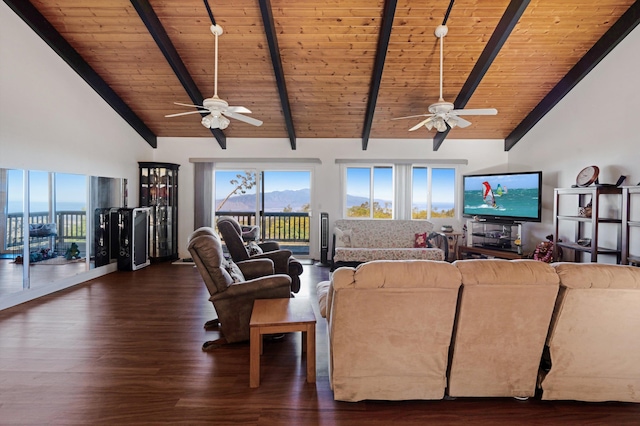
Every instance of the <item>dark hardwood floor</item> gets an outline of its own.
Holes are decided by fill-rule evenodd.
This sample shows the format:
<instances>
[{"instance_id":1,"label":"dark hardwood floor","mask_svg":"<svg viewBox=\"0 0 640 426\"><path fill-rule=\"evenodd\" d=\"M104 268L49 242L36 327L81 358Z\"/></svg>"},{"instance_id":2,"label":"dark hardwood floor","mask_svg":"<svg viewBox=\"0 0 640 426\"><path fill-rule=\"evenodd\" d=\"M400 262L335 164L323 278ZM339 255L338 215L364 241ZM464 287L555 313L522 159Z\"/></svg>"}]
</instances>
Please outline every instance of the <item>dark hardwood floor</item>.
<instances>
[{"instance_id":1,"label":"dark hardwood floor","mask_svg":"<svg viewBox=\"0 0 640 426\"><path fill-rule=\"evenodd\" d=\"M31 302L0 312L0 424L69 424L76 425L149 423L281 425L388 425L394 423L418 425L432 424L455 425L462 424L603 425L640 424L640 404L560 402L534 400L522 401L506 398L460 398L455 400L390 402L370 401L355 403L335 402L328 383L326 321L318 315L314 284L329 277L328 268L305 265L302 290L296 297L310 298L317 315L317 384L306 384L303 360L300 356L300 333L288 335L280 342L265 342L260 388L249 389L249 344L236 344L210 352L201 352L201 343L218 337L219 332L203 330L204 322L216 316L198 272L191 266L165 263L132 272L117 272Z\"/></svg>"}]
</instances>

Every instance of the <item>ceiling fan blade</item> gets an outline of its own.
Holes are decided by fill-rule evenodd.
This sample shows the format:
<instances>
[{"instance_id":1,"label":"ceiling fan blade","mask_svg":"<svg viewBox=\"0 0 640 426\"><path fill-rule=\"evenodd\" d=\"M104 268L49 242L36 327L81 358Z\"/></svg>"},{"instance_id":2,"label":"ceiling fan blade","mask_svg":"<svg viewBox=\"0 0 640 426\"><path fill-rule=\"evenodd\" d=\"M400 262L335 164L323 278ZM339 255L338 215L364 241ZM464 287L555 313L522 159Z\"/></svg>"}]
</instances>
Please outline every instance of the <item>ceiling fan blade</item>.
<instances>
[{"instance_id":1,"label":"ceiling fan blade","mask_svg":"<svg viewBox=\"0 0 640 426\"><path fill-rule=\"evenodd\" d=\"M227 110L222 112L223 115L242 121L255 126L260 126L264 123L263 122L257 119L250 117L237 113L232 112Z\"/></svg>"},{"instance_id":2,"label":"ceiling fan blade","mask_svg":"<svg viewBox=\"0 0 640 426\"><path fill-rule=\"evenodd\" d=\"M414 131L425 125L432 120L432 117L430 117L422 121L416 125L409 129L409 131Z\"/></svg>"},{"instance_id":3,"label":"ceiling fan blade","mask_svg":"<svg viewBox=\"0 0 640 426\"><path fill-rule=\"evenodd\" d=\"M488 108L484 109L464 109L452 110L451 113L457 115L497 115L498 111L494 108Z\"/></svg>"},{"instance_id":4,"label":"ceiling fan blade","mask_svg":"<svg viewBox=\"0 0 640 426\"><path fill-rule=\"evenodd\" d=\"M178 113L173 114L165 115L166 118L168 118L186 115L193 114L208 113L208 111L206 110L200 111L202 110L198 110L196 111L190 111L186 112Z\"/></svg>"},{"instance_id":5,"label":"ceiling fan blade","mask_svg":"<svg viewBox=\"0 0 640 426\"><path fill-rule=\"evenodd\" d=\"M230 106L226 108L226 110L235 113L251 113L251 109L250 111L248 108L241 106Z\"/></svg>"},{"instance_id":6,"label":"ceiling fan blade","mask_svg":"<svg viewBox=\"0 0 640 426\"><path fill-rule=\"evenodd\" d=\"M182 103L176 102L173 103L176 105L184 106L189 107L205 108L201 105L195 105Z\"/></svg>"},{"instance_id":7,"label":"ceiling fan blade","mask_svg":"<svg viewBox=\"0 0 640 426\"><path fill-rule=\"evenodd\" d=\"M456 116L452 119L455 119L457 127L464 128L465 128L471 125L472 123L466 120L461 117L457 116ZM455 126L451 126L451 122L450 124L448 119L447 122L452 128Z\"/></svg>"},{"instance_id":8,"label":"ceiling fan blade","mask_svg":"<svg viewBox=\"0 0 640 426\"><path fill-rule=\"evenodd\" d=\"M406 116L394 118L390 119L392 120L398 120L411 118L422 117L430 117L434 114L420 114L416 115Z\"/></svg>"}]
</instances>

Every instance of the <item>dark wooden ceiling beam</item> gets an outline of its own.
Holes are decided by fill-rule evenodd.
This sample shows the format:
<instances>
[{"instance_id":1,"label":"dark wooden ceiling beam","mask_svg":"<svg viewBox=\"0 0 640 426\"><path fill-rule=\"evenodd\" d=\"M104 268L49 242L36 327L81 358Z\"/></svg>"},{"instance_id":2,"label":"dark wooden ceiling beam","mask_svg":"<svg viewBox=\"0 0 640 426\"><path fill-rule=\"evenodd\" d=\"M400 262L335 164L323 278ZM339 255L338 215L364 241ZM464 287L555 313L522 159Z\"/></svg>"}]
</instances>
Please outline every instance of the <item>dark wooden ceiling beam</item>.
<instances>
[{"instance_id":1,"label":"dark wooden ceiling beam","mask_svg":"<svg viewBox=\"0 0 640 426\"><path fill-rule=\"evenodd\" d=\"M259 3L264 27L269 47L272 65L274 70L275 77L284 117L287 131L289 137L292 151L296 149L296 136L286 84L282 62L279 49L271 5L269 0L260 0Z\"/></svg>"},{"instance_id":2,"label":"dark wooden ceiling beam","mask_svg":"<svg viewBox=\"0 0 640 426\"><path fill-rule=\"evenodd\" d=\"M4 0L7 5L63 59L82 78L153 148L157 148L157 137L133 111L62 36L29 1L21 0Z\"/></svg>"},{"instance_id":3,"label":"dark wooden ceiling beam","mask_svg":"<svg viewBox=\"0 0 640 426\"><path fill-rule=\"evenodd\" d=\"M463 86L454 103L455 109L463 109L470 99L482 80L491 65L529 4L531 0L512 0L506 9L491 37ZM433 143L433 150L437 151L441 145L451 129L448 125L446 132L438 132L434 138Z\"/></svg>"},{"instance_id":4,"label":"dark wooden ceiling beam","mask_svg":"<svg viewBox=\"0 0 640 426\"><path fill-rule=\"evenodd\" d=\"M566 95L610 52L640 23L640 2L636 1L630 7L574 66L509 135L505 139L505 151L509 151L529 131Z\"/></svg>"},{"instance_id":5,"label":"dark wooden ceiling beam","mask_svg":"<svg viewBox=\"0 0 640 426\"><path fill-rule=\"evenodd\" d=\"M384 8L378 41L372 77L371 81L364 122L362 136L362 151L367 149L380 86L385 62L397 4L397 0L386 0Z\"/></svg>"},{"instance_id":6,"label":"dark wooden ceiling beam","mask_svg":"<svg viewBox=\"0 0 640 426\"><path fill-rule=\"evenodd\" d=\"M130 0L142 20L159 48L163 54L187 93L195 105L202 105L204 98L187 69L165 30L155 12L147 0ZM226 137L223 131L219 129L210 129L222 149L226 149ZM201 115L205 116L206 112Z\"/></svg>"}]
</instances>

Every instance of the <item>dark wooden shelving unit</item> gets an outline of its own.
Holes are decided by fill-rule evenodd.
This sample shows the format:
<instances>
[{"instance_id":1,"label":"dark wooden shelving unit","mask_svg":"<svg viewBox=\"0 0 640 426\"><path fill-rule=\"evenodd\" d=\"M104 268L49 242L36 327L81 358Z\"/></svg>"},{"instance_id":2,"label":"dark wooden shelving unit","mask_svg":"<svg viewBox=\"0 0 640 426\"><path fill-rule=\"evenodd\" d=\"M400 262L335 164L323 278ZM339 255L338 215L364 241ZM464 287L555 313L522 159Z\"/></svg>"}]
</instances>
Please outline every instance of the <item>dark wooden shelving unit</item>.
<instances>
[{"instance_id":1,"label":"dark wooden shelving unit","mask_svg":"<svg viewBox=\"0 0 640 426\"><path fill-rule=\"evenodd\" d=\"M608 200L610 205L615 204L618 212L622 210L621 196L623 188L607 186L593 186L578 188L555 188L554 193L554 242L554 258L557 258L559 248L573 250L573 259L576 263L582 259L581 253L587 253L591 262L598 262L598 255L611 255L616 256L617 263L621 263L622 255L622 239L620 235L623 219L601 215L601 207L603 203L603 197L619 197L617 201ZM601 227L606 224L619 227L616 231L618 237L616 247L606 247L600 244ZM561 211L566 211L566 206L562 200L569 196L573 196L572 208L578 213L579 207L586 205L589 197L592 204L592 212L590 217L585 216L560 214ZM574 222L574 236L572 241L560 241L561 237L560 228L562 222ZM578 244L579 240L586 238L586 235L590 235L590 242L584 245Z\"/></svg>"},{"instance_id":2,"label":"dark wooden shelving unit","mask_svg":"<svg viewBox=\"0 0 640 426\"><path fill-rule=\"evenodd\" d=\"M622 251L621 262L624 264L630 264L640 266L640 254L636 255L631 253L632 247L631 242L633 233L635 235L640 234L640 220L632 220L632 210L635 206L637 211L640 204L636 204L634 202L640 203L640 186L630 186L622 188ZM640 253L640 248L634 247L637 250L636 253Z\"/></svg>"}]
</instances>

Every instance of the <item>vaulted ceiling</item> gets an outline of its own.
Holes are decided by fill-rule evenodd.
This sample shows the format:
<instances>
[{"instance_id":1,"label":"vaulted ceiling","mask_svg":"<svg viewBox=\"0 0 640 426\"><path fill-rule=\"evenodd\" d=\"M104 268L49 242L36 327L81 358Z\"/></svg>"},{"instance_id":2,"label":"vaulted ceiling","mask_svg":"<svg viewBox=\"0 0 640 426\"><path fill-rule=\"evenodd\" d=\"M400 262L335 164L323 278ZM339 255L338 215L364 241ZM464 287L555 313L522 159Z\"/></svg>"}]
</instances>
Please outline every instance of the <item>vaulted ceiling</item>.
<instances>
[{"instance_id":1,"label":"vaulted ceiling","mask_svg":"<svg viewBox=\"0 0 640 426\"><path fill-rule=\"evenodd\" d=\"M439 43L433 32L444 19L451 0L426 1L418 0L245 0L209 1L214 21L225 29L219 40L219 96L231 105L247 106L264 124L258 128L234 119L225 131L203 128L198 114L169 118L163 116L186 110L172 102L199 103L214 92L214 39L210 31L211 21L203 0L4 0L154 147L158 137L215 137L222 148L226 148L226 137L267 138L288 138L294 150L297 138L361 138L363 150L373 138L423 138L437 148L447 139L504 139L507 151L640 22L640 4L631 0L456 0L447 17L448 34L444 40L443 97L459 108L498 108L497 116L468 116L471 126L442 133L424 128L408 131L419 119L395 120L391 118L424 113L439 97Z\"/></svg>"}]
</instances>

